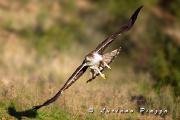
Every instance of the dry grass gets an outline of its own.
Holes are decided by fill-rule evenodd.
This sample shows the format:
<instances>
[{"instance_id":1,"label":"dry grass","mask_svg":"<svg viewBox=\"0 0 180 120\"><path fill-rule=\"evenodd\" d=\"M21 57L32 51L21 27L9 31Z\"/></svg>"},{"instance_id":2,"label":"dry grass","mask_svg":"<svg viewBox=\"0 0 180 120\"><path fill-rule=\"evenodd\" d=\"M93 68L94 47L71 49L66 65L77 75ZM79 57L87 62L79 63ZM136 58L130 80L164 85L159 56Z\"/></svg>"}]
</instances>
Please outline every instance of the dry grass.
<instances>
[{"instance_id":1,"label":"dry grass","mask_svg":"<svg viewBox=\"0 0 180 120\"><path fill-rule=\"evenodd\" d=\"M16 36L13 36L14 40L0 41L4 44L1 48L1 60L0 74L1 78L0 82L1 92L0 100L4 103L5 101L6 106L0 106L3 111L0 116L9 117L5 111L10 103L13 103L18 109L22 110L41 103L54 94L71 74L81 61L80 56L73 55L73 51L66 53L61 53L56 54L51 52L52 56L43 56L39 57L35 50L31 48ZM121 57L119 57L113 65L112 63L112 71L107 70L105 73L107 74L108 78L107 80L103 80L99 78L86 85L85 81L89 75L88 72L84 76L65 92L65 94L53 104L47 107L40 110L40 114L46 111L51 111L55 106L60 109L67 111L73 117L71 118L91 119L92 116L98 119L158 119L164 119L160 117L153 115L141 115L137 112L132 114L107 114L103 115L98 111L104 107L113 108L118 109L116 108L131 109L136 110L137 107L135 103L131 102L131 96L140 94L153 99L154 107L163 107L156 99L158 97L152 88L152 84L151 80L150 75L142 73L137 74L133 71L131 66L127 65L126 67L118 65L117 62L121 62ZM163 95L168 97L169 104L166 100L165 106L172 104L172 97L167 88L164 88L168 90ZM96 111L93 115L89 114L87 110L90 105L94 107ZM171 119L171 114L169 113L166 117L166 119ZM73 62L70 61L73 57Z\"/></svg>"}]
</instances>

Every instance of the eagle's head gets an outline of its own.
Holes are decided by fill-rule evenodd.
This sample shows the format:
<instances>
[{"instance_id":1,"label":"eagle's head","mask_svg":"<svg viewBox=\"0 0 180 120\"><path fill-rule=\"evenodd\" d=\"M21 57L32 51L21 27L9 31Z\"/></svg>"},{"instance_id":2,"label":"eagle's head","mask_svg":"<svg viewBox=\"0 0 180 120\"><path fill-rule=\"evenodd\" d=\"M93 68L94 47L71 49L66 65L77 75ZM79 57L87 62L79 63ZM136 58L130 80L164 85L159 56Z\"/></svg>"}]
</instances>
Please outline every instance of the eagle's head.
<instances>
[{"instance_id":1,"label":"eagle's head","mask_svg":"<svg viewBox=\"0 0 180 120\"><path fill-rule=\"evenodd\" d=\"M85 63L89 66L97 65L103 60L102 55L99 54L95 52L94 52L90 54L88 54L85 58Z\"/></svg>"}]
</instances>

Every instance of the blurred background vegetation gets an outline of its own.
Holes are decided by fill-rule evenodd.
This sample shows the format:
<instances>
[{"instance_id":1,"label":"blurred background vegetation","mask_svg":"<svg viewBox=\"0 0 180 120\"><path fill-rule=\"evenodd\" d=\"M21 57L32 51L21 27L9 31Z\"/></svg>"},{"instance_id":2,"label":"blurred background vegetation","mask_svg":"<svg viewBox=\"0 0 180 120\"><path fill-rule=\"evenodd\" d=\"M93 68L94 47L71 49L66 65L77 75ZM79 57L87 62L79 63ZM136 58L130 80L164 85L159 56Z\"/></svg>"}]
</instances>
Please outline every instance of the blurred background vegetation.
<instances>
[{"instance_id":1,"label":"blurred background vegetation","mask_svg":"<svg viewBox=\"0 0 180 120\"><path fill-rule=\"evenodd\" d=\"M58 89L66 80L80 63L84 55L93 49L105 38L114 31L118 30L119 26L126 22L131 15L140 5L144 5L133 28L115 41L110 49L116 48L122 45L122 51L119 57L112 66L112 71L108 71L108 80L104 80L98 79L89 84L85 84L88 75L86 75L75 85L70 88L62 98L55 103L58 107L53 106L49 108L44 108L40 113L37 119L95 119L162 119L153 115L146 115L142 116L136 115L112 115L106 116L96 115L89 115L86 111L90 104L96 107L107 106L117 106L129 108L135 108L139 105L130 100L134 96L143 96L146 100L145 106L152 108L166 108L170 111L166 119L180 119L180 110L178 106L180 106L180 21L180 1L178 0L92 0L0 0L0 80L0 118L5 119L15 119L7 115L6 108L10 103L22 110L33 105L41 103L55 93ZM98 102L94 101L94 98L98 98Z\"/></svg>"}]
</instances>

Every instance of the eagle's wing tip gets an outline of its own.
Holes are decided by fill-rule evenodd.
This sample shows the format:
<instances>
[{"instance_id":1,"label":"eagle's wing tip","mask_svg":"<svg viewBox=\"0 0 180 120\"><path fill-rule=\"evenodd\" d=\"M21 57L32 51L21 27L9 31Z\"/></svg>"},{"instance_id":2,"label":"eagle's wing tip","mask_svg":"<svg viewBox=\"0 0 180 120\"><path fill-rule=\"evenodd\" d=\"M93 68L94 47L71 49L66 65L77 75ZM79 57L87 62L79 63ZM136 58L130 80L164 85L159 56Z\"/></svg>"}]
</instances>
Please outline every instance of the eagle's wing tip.
<instances>
[{"instance_id":1,"label":"eagle's wing tip","mask_svg":"<svg viewBox=\"0 0 180 120\"><path fill-rule=\"evenodd\" d=\"M136 9L136 10L132 16L131 19L135 18L136 19L140 11L143 7L143 5L140 6L140 7Z\"/></svg>"},{"instance_id":2,"label":"eagle's wing tip","mask_svg":"<svg viewBox=\"0 0 180 120\"><path fill-rule=\"evenodd\" d=\"M138 8L141 9L145 6L143 5L142 5Z\"/></svg>"}]
</instances>

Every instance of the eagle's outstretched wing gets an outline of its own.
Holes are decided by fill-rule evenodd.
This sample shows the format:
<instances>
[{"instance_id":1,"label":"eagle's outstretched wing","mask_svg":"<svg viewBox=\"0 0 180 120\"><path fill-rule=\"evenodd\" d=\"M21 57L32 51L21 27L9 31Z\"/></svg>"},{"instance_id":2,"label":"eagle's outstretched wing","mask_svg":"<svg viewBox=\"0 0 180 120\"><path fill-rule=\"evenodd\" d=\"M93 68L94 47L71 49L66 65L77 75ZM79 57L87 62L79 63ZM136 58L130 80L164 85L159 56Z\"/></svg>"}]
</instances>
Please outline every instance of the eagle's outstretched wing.
<instances>
[{"instance_id":1,"label":"eagle's outstretched wing","mask_svg":"<svg viewBox=\"0 0 180 120\"><path fill-rule=\"evenodd\" d=\"M61 88L54 96L43 103L44 104L38 105L33 107L34 110L37 110L44 106L46 106L53 102L57 100L58 97L62 94L64 90L70 87L75 81L81 77L86 70L87 70L88 66L85 66L85 65L84 61L75 71L71 76Z\"/></svg>"},{"instance_id":2,"label":"eagle's outstretched wing","mask_svg":"<svg viewBox=\"0 0 180 120\"><path fill-rule=\"evenodd\" d=\"M99 53L102 54L107 46L114 40L122 33L127 31L133 26L135 22L139 12L143 6L140 6L133 14L127 23L120 27L120 29L116 32L112 34L108 37L101 43L98 45L94 51Z\"/></svg>"},{"instance_id":3,"label":"eagle's outstretched wing","mask_svg":"<svg viewBox=\"0 0 180 120\"><path fill-rule=\"evenodd\" d=\"M83 62L75 71L71 76L61 88L54 96L43 103L44 104L38 105L33 107L33 110L37 110L44 106L46 106L53 102L62 94L64 90L70 87L74 82L80 78L87 69L88 67L85 60ZM137 16L139 12L142 7L142 6L138 8L131 17L128 23L127 23L121 27L119 31L114 33L106 39L100 44L99 44L97 48L92 52L91 53L95 52L99 53L103 54L102 53L107 46L119 35L123 32L127 31L128 30L132 27L136 20ZM103 55L104 62L107 62L105 63L110 64L115 57L119 54L120 49L117 49L109 53ZM92 77L87 82L91 81L93 79L100 74L95 72ZM103 71L105 67L106 66L100 65L102 66L99 66L100 71Z\"/></svg>"},{"instance_id":4,"label":"eagle's outstretched wing","mask_svg":"<svg viewBox=\"0 0 180 120\"><path fill-rule=\"evenodd\" d=\"M121 48L122 47L119 48L114 50L109 53L104 54L103 57L103 61L107 63L108 65L119 55ZM87 83L91 81L96 78L96 77L100 74L94 71L91 71L91 77L86 81ZM100 64L99 68L101 72L107 67L102 64Z\"/></svg>"}]
</instances>

